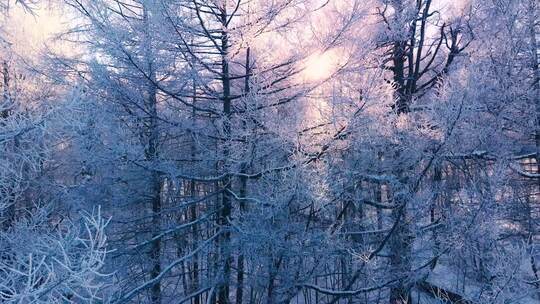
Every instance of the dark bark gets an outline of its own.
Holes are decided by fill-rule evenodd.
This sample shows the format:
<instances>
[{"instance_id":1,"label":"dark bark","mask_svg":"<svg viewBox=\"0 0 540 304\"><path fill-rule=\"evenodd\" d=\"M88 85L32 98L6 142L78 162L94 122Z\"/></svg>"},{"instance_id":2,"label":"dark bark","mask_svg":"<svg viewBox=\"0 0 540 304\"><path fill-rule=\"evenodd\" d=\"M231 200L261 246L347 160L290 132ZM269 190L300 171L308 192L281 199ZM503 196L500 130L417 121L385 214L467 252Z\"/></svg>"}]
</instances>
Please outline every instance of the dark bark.
<instances>
[{"instance_id":1,"label":"dark bark","mask_svg":"<svg viewBox=\"0 0 540 304\"><path fill-rule=\"evenodd\" d=\"M151 280L157 278L161 272L161 238L157 236L161 233L161 210L162 206L161 197L161 177L159 172L155 168L157 164L159 156L158 149L159 140L157 104L157 89L155 85L155 76L156 72L153 65L153 59L151 31L148 8L143 6L143 15L145 27L144 47L146 64L146 72L148 73L147 88L145 99L146 118L144 121L144 133L146 141L145 154L146 160L150 166L149 195L152 215L152 239L150 251L150 256L152 265L150 275ZM151 286L151 300L153 304L161 304L161 282L159 281Z\"/></svg>"},{"instance_id":2,"label":"dark bark","mask_svg":"<svg viewBox=\"0 0 540 304\"><path fill-rule=\"evenodd\" d=\"M229 304L230 279L231 273L230 230L227 228L229 219L232 213L231 181L232 181L230 174L225 173L222 183L224 190L222 197L221 210L218 223L223 230L220 248L220 253L223 265L222 276L218 292L218 304ZM229 40L228 34L226 29L228 20L227 5L227 1L223 1L223 6L221 9L220 21L223 29L221 32L221 53L222 59L221 63L222 73L221 78L223 94L222 98L223 104L223 112L224 118L223 127L224 137L227 138L231 135L231 81L229 73L229 60L228 56ZM229 142L225 142L223 149L223 168L227 173L229 164L228 160L230 152L228 146Z\"/></svg>"},{"instance_id":3,"label":"dark bark","mask_svg":"<svg viewBox=\"0 0 540 304\"><path fill-rule=\"evenodd\" d=\"M16 208L15 203L15 195L11 192L15 189L15 185L10 185L7 189L0 192L0 199L4 201L7 204L1 215L0 223L2 224L2 229L5 231L9 229L12 226L15 219ZM0 112L0 127L5 123L1 121L7 119L8 119L11 114L11 110L12 104L10 90L10 73L7 61L3 61L2 68L2 85L3 89L2 98L2 102L1 107L5 109ZM10 150L14 150L14 145L9 143L6 148Z\"/></svg>"}]
</instances>

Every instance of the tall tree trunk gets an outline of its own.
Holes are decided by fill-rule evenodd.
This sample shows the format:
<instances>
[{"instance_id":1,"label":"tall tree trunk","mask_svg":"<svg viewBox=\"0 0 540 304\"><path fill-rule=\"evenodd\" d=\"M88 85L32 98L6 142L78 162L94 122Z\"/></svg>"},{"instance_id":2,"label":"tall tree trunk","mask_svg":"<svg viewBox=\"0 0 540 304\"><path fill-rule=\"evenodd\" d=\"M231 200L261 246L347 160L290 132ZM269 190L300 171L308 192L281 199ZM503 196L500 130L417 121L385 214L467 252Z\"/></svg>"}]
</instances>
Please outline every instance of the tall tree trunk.
<instances>
[{"instance_id":1,"label":"tall tree trunk","mask_svg":"<svg viewBox=\"0 0 540 304\"><path fill-rule=\"evenodd\" d=\"M245 263L244 256L241 251L237 260L237 276L236 299L236 304L243 304L245 266L244 263ZM251 61L250 56L251 50L249 46L246 50L245 69L245 73L244 94L249 98L248 94L250 91L250 85ZM240 204L240 213L242 217L246 211L246 201L245 203L247 188L247 181L246 177L242 175L240 178L240 187L239 194L241 199ZM247 173L247 163L242 164L241 173L243 174ZM246 127L247 127L244 120L243 127L245 131Z\"/></svg>"},{"instance_id":2,"label":"tall tree trunk","mask_svg":"<svg viewBox=\"0 0 540 304\"><path fill-rule=\"evenodd\" d=\"M228 172L229 168L229 159L230 152L228 146L230 143L225 141L223 151L223 168L225 172L222 182L223 191L221 209L219 219L219 225L223 230L220 247L220 257L223 262L222 276L218 292L218 304L229 304L229 296L231 268L230 237L230 230L227 228L229 219L232 212L232 202L231 193L232 187L231 183L232 179ZM223 97L222 95L224 120L223 125L224 137L227 138L231 135L231 81L229 73L229 60L228 56L229 40L227 29L228 16L227 9L227 1L224 0L221 12L221 17L220 21L223 28L221 32L221 54L222 60L221 64L222 70L221 80L223 88Z\"/></svg>"},{"instance_id":3,"label":"tall tree trunk","mask_svg":"<svg viewBox=\"0 0 540 304\"><path fill-rule=\"evenodd\" d=\"M151 255L153 264L151 274L151 279L157 278L161 272L161 264L160 260L161 252L161 239L157 237L160 233L161 227L161 177L157 171L153 171L151 174L151 191L152 219L152 225L153 231L152 238L155 238L151 246ZM151 118L152 123L151 124L152 134L149 142L147 155L150 162L155 164L157 160L157 135L155 123L156 117ZM161 282L158 282L152 286L152 302L156 304L161 303ZM156 114L155 107L152 115Z\"/></svg>"},{"instance_id":4,"label":"tall tree trunk","mask_svg":"<svg viewBox=\"0 0 540 304\"><path fill-rule=\"evenodd\" d=\"M152 227L153 231L152 236L154 240L151 245L151 254L152 262L151 279L157 278L161 272L161 264L160 260L161 252L161 240L158 236L161 229L161 177L157 171L152 171L150 185L151 183L151 191L152 219ZM157 130L155 114L156 116L155 102L153 105L151 122L150 127L151 131L151 135L148 143L147 156L150 164L155 164L157 160ZM156 304L161 303L161 282L157 281L152 287L151 294L152 302ZM155 101L155 94L152 99Z\"/></svg>"},{"instance_id":5,"label":"tall tree trunk","mask_svg":"<svg viewBox=\"0 0 540 304\"><path fill-rule=\"evenodd\" d=\"M390 258L390 263L392 271L398 276L404 276L410 271L411 265L410 257L411 253L410 238L410 228L407 219L407 198L393 196L399 208L392 209L392 221L396 227L389 240ZM397 72L394 73L394 80L396 83L396 103L395 107L398 115L408 115L410 107L409 103L411 99L410 94L406 94L403 70L405 66L405 52L406 42L396 42L394 45L394 62ZM410 289L404 280L399 280L390 290L390 304L411 304L411 296ZM395 173L399 180L404 180L401 185L407 185L405 174L399 166ZM399 150L394 159L401 159L401 153ZM395 195L397 189L392 189Z\"/></svg>"},{"instance_id":6,"label":"tall tree trunk","mask_svg":"<svg viewBox=\"0 0 540 304\"><path fill-rule=\"evenodd\" d=\"M155 170L159 156L158 149L159 137L157 111L157 90L155 85L156 77L156 73L153 64L154 57L152 49L151 26L150 16L148 7L143 4L143 14L145 29L145 38L143 47L145 54L147 79L147 90L145 98L145 107L147 118L145 121L145 137L147 141L145 149L145 156L151 170L149 183L150 187L149 192L152 216L152 240L150 251L151 263L150 280L156 279L161 274L161 240L158 236L161 230L161 177L159 172ZM153 304L161 304L161 282L157 281L151 288L151 300Z\"/></svg>"}]
</instances>

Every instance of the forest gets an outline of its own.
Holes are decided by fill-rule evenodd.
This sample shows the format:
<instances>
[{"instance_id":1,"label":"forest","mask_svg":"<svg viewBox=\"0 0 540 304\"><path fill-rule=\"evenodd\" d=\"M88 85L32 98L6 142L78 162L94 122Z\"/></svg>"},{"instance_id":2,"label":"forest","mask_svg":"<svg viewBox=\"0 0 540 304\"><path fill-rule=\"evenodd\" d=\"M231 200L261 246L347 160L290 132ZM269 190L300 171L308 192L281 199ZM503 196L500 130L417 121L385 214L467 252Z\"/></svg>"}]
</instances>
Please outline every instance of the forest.
<instances>
[{"instance_id":1,"label":"forest","mask_svg":"<svg viewBox=\"0 0 540 304\"><path fill-rule=\"evenodd\" d=\"M540 0L0 0L0 303L39 304L94 303L213 304L540 304Z\"/></svg>"}]
</instances>

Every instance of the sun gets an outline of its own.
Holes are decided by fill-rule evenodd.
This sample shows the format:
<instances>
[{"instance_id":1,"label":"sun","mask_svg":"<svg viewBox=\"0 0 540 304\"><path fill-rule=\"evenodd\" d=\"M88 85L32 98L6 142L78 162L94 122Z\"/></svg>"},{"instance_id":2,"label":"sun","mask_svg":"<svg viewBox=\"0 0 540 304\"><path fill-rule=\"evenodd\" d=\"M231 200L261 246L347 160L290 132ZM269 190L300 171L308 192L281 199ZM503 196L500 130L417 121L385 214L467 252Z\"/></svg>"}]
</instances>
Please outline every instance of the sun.
<instances>
[{"instance_id":1,"label":"sun","mask_svg":"<svg viewBox=\"0 0 540 304\"><path fill-rule=\"evenodd\" d=\"M305 80L310 82L317 81L321 81L331 77L335 73L339 67L340 63L340 57L339 51L335 49L331 49L323 52L317 52L307 57L303 65L303 70L302 75Z\"/></svg>"},{"instance_id":2,"label":"sun","mask_svg":"<svg viewBox=\"0 0 540 304\"><path fill-rule=\"evenodd\" d=\"M319 51L307 57L303 62L302 67L303 69L301 74L303 81L312 82L322 81L331 78L342 66L348 55L342 50L337 48L333 48L325 51Z\"/></svg>"}]
</instances>

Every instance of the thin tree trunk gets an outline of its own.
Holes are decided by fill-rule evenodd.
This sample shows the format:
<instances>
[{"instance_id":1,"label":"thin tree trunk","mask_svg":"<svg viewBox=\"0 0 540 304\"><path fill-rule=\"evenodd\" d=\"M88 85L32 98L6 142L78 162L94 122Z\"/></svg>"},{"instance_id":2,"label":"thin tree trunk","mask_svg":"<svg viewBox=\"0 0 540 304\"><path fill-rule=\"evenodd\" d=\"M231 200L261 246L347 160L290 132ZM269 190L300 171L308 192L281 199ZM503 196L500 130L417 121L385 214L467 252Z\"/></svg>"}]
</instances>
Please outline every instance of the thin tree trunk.
<instances>
[{"instance_id":1,"label":"thin tree trunk","mask_svg":"<svg viewBox=\"0 0 540 304\"><path fill-rule=\"evenodd\" d=\"M437 213L437 209L439 209L439 216L443 218L439 220L445 220L444 214L449 210L444 210L445 206L441 200L443 199L442 194L442 166L440 162L438 162L434 165L433 182L434 186L434 190L433 201L430 210L430 223L433 224L438 220L436 219ZM434 256L438 255L441 245L440 239L439 237L437 228L433 228L433 246ZM434 259L430 269L434 269L437 265L438 259Z\"/></svg>"},{"instance_id":2,"label":"thin tree trunk","mask_svg":"<svg viewBox=\"0 0 540 304\"><path fill-rule=\"evenodd\" d=\"M538 7L534 0L530 0L529 3L528 17L529 32L531 43L531 59L533 74L533 85L536 115L535 128L535 136L536 152L535 157L537 170L536 173L540 173L540 62L538 56L539 47L538 49L537 33L535 25L536 21L536 17L534 13L537 12ZM535 277L538 281L540 275L535 257L535 252L531 250L530 263ZM532 249L534 244L534 237L536 233L534 225L530 221L529 229L528 246ZM537 178L536 191L540 193L540 178ZM537 292L540 293L540 284L536 284ZM528 203L531 200L527 199ZM530 211L532 208L528 207Z\"/></svg>"},{"instance_id":3,"label":"thin tree trunk","mask_svg":"<svg viewBox=\"0 0 540 304\"><path fill-rule=\"evenodd\" d=\"M529 15L529 34L531 42L531 63L533 74L533 94L536 112L535 131L536 157L537 167L540 168L540 61L538 57L538 53L539 49L538 45L536 27L535 28L536 19L533 13L537 10L534 0L530 0ZM538 179L538 185L540 189L540 179ZM540 170L536 172L540 174Z\"/></svg>"},{"instance_id":4,"label":"thin tree trunk","mask_svg":"<svg viewBox=\"0 0 540 304\"><path fill-rule=\"evenodd\" d=\"M199 288L199 256L196 252L193 257L193 269L191 286L192 292L196 292ZM198 245L199 237L198 225L194 224L191 228L192 240L192 250L195 251ZM196 185L196 181L192 180L189 183L189 195L191 199L195 199L198 195ZM190 134L192 135L191 141L190 152L192 160L194 161L196 156L196 146L194 134ZM196 221L197 217L197 204L193 204L190 208L190 213L191 221ZM193 95L192 101L193 105L195 105L197 101L196 94L197 89L195 79L193 79L193 87L192 85ZM195 107L193 107L191 115L192 115L191 119L194 127L196 127L196 111ZM201 295L196 295L193 300L193 304L200 304L201 300Z\"/></svg>"},{"instance_id":5,"label":"thin tree trunk","mask_svg":"<svg viewBox=\"0 0 540 304\"><path fill-rule=\"evenodd\" d=\"M9 191L15 191L15 185L10 185L7 190L1 191L5 193L0 193L2 200L7 203L2 213L2 228L4 231L9 229L13 224L15 217L15 199L14 194ZM3 73L2 82L3 87L2 102L2 106L6 108L0 112L0 119L5 119L6 119L10 116L12 104L9 88L10 86L10 81L9 70L7 61L3 61L2 68L2 75ZM13 150L14 149L14 145L10 145L6 148ZM0 126L4 123L0 120Z\"/></svg>"}]
</instances>

